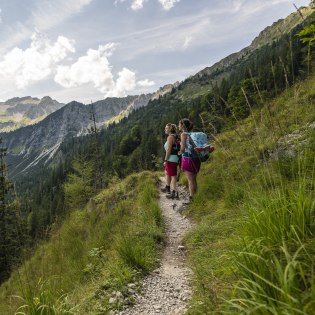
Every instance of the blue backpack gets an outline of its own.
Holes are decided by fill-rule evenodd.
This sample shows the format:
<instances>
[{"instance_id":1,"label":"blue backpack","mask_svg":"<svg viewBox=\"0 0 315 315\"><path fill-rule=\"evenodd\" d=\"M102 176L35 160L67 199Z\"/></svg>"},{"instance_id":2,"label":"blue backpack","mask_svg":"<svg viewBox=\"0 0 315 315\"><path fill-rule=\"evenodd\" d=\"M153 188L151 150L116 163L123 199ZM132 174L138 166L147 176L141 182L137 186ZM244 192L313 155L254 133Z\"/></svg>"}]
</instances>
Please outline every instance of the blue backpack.
<instances>
[{"instance_id":1,"label":"blue backpack","mask_svg":"<svg viewBox=\"0 0 315 315\"><path fill-rule=\"evenodd\" d=\"M189 141L191 145L193 150L197 153L197 155L201 162L208 160L210 153L214 151L214 147L210 144L208 143L208 139L206 134L202 132L190 132L189 135Z\"/></svg>"}]
</instances>

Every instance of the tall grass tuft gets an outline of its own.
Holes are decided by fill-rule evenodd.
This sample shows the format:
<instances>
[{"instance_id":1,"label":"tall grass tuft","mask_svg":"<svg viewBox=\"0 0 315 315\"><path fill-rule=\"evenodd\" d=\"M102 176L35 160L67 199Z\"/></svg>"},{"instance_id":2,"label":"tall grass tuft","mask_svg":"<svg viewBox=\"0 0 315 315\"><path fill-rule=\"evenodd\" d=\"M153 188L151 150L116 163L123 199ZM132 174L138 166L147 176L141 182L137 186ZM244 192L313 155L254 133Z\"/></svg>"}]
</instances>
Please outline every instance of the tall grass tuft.
<instances>
[{"instance_id":1,"label":"tall grass tuft","mask_svg":"<svg viewBox=\"0 0 315 315\"><path fill-rule=\"evenodd\" d=\"M161 211L157 202L157 195L156 187L151 179L147 179L140 183L139 184L139 192L137 204L140 212L138 225L134 225L132 231L123 231L118 238L115 246L120 258L130 267L145 273L149 271L153 266L155 262L157 246L164 238L164 224Z\"/></svg>"},{"instance_id":2,"label":"tall grass tuft","mask_svg":"<svg viewBox=\"0 0 315 315\"><path fill-rule=\"evenodd\" d=\"M22 300L22 305L16 310L15 315L65 315L76 314L75 309L69 302L67 294L63 294L59 293L59 296L56 300L56 296L51 292L51 288L49 284L48 284L41 281L38 283L37 294L30 288L25 292L23 297L17 296L15 298Z\"/></svg>"},{"instance_id":3,"label":"tall grass tuft","mask_svg":"<svg viewBox=\"0 0 315 315\"><path fill-rule=\"evenodd\" d=\"M235 261L240 279L235 289L235 297L228 301L224 313L232 314L240 311L247 314L312 314L311 311L315 309L314 289L314 263L311 258L315 251L302 245L292 254L284 241L279 252L274 253L271 249L264 246L255 245L247 246L248 251L240 252Z\"/></svg>"},{"instance_id":4,"label":"tall grass tuft","mask_svg":"<svg viewBox=\"0 0 315 315\"><path fill-rule=\"evenodd\" d=\"M138 237L132 237L131 235L125 234L117 241L116 246L117 251L121 259L129 266L140 271L147 272L151 269L154 264L154 252L152 249L153 244L153 240L147 239L143 243L144 239L140 243Z\"/></svg>"},{"instance_id":5,"label":"tall grass tuft","mask_svg":"<svg viewBox=\"0 0 315 315\"><path fill-rule=\"evenodd\" d=\"M299 180L298 186L288 187L284 187L278 188L269 193L262 193L258 196L251 198L251 203L246 205L248 215L244 223L242 223L245 236L259 241L262 245L274 247L285 241L295 244L299 244L303 241L315 235L315 200L312 192L306 191L306 187Z\"/></svg>"},{"instance_id":6,"label":"tall grass tuft","mask_svg":"<svg viewBox=\"0 0 315 315\"><path fill-rule=\"evenodd\" d=\"M315 234L315 196L314 189L309 184L313 181L314 175L298 173L295 180L290 182L284 181L281 186L269 191L260 191L249 198L245 206L247 214L239 227L242 235L242 245L234 260L236 274L239 279L235 291L235 297L227 301L225 310L229 315L240 311L249 314L310 314L315 308L315 288L314 284L315 256L314 238Z\"/></svg>"}]
</instances>

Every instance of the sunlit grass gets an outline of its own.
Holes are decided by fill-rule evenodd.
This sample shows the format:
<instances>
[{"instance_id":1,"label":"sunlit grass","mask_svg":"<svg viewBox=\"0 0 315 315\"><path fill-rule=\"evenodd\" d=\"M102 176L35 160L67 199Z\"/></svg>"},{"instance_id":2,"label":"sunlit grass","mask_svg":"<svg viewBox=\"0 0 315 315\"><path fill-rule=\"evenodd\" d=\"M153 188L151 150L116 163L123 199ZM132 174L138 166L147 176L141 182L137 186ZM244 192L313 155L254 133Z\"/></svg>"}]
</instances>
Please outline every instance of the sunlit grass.
<instances>
[{"instance_id":1,"label":"sunlit grass","mask_svg":"<svg viewBox=\"0 0 315 315\"><path fill-rule=\"evenodd\" d=\"M190 262L194 272L194 296L189 314L214 314L218 313L231 314L313 314L315 297L314 278L315 209L314 176L315 136L310 124L315 121L314 99L310 96L314 82L314 77L302 84L296 85L268 104L268 108L256 109L250 117L235 124L235 130L228 130L219 135L215 144L217 148L210 161L202 165L202 171L198 176L199 190L187 212L191 216L198 222L195 228L187 237Z\"/></svg>"},{"instance_id":2,"label":"sunlit grass","mask_svg":"<svg viewBox=\"0 0 315 315\"><path fill-rule=\"evenodd\" d=\"M86 208L74 210L59 229L54 232L50 241L38 247L33 257L14 273L9 281L2 285L0 292L0 314L7 314L54 314L92 314L107 312L111 308L121 308L121 303L109 305L108 301L113 291L118 291L125 295L128 301L127 283L136 281L154 267L159 249L159 245L164 240L164 230L162 217L157 201L157 175L147 172L130 176L121 182L114 183L95 197L93 202L88 204Z\"/></svg>"}]
</instances>

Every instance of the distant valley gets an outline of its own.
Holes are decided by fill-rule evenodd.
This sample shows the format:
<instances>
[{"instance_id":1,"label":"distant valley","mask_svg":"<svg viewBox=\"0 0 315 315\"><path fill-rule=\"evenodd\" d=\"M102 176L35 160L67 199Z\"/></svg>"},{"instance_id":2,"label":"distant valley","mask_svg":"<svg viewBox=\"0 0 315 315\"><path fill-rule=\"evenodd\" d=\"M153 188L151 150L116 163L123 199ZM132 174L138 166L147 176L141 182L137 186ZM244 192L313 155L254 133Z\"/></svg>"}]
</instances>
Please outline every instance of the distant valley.
<instances>
[{"instance_id":1,"label":"distant valley","mask_svg":"<svg viewBox=\"0 0 315 315\"><path fill-rule=\"evenodd\" d=\"M170 84L161 88L155 93L136 96L129 96L122 98L107 98L88 105L73 101L65 105L46 97L40 100L32 97L16 98L7 101L0 104L0 108L5 112L7 116L16 117L16 122L7 123L6 128L4 122L0 136L8 150L9 175L12 179L21 174L26 174L31 171L33 167L38 167L49 164L57 152L61 144L66 140L86 135L93 124L92 114L94 114L96 127L101 128L106 126L111 123L118 122L123 118L128 116L131 112L148 104L151 99L155 99L171 91L175 85ZM18 118L20 118L19 124L22 125L22 121L30 124L17 129L18 122ZM14 127L15 125L15 130L8 132L2 132ZM39 122L32 124L28 122L34 121L38 120Z\"/></svg>"}]
</instances>

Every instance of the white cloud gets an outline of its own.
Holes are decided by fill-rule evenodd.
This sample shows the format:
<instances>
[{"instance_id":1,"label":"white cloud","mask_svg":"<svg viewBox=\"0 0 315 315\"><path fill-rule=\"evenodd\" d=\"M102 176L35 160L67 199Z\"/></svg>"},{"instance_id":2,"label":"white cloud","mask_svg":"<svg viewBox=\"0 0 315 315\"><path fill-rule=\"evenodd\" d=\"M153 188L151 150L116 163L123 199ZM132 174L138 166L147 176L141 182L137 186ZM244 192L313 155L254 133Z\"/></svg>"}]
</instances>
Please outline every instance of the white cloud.
<instances>
[{"instance_id":1,"label":"white cloud","mask_svg":"<svg viewBox=\"0 0 315 315\"><path fill-rule=\"evenodd\" d=\"M74 41L62 36L58 37L56 42L52 44L49 39L35 32L32 37L32 41L30 47L24 50L16 47L14 48L5 55L0 63L0 77L10 79L14 79L17 88L24 88L33 82L42 80L50 75L60 61L66 58L68 52L74 52Z\"/></svg>"},{"instance_id":2,"label":"white cloud","mask_svg":"<svg viewBox=\"0 0 315 315\"><path fill-rule=\"evenodd\" d=\"M141 87L149 87L154 85L155 83L154 81L147 79L143 79L145 80L141 80L137 82L137 85Z\"/></svg>"},{"instance_id":3,"label":"white cloud","mask_svg":"<svg viewBox=\"0 0 315 315\"><path fill-rule=\"evenodd\" d=\"M190 36L186 36L185 41L183 45L184 50L185 49L189 47L191 40L192 42L192 37Z\"/></svg>"},{"instance_id":4,"label":"white cloud","mask_svg":"<svg viewBox=\"0 0 315 315\"><path fill-rule=\"evenodd\" d=\"M124 69L118 73L118 78L112 90L107 91L107 92L104 97L121 97L126 96L128 91L132 91L136 86L136 80L135 73L126 68L122 68Z\"/></svg>"},{"instance_id":5,"label":"white cloud","mask_svg":"<svg viewBox=\"0 0 315 315\"><path fill-rule=\"evenodd\" d=\"M114 3L114 4L116 7L118 3L122 3L128 0L115 0Z\"/></svg>"},{"instance_id":6,"label":"white cloud","mask_svg":"<svg viewBox=\"0 0 315 315\"><path fill-rule=\"evenodd\" d=\"M209 12L207 11L197 15L191 15L183 17L173 18L171 21L136 32L124 34L124 37L119 38L120 41L124 42L124 47L128 47L122 57L126 60L131 59L143 54L154 52L155 53L165 53L184 50L189 47L201 45L210 43L218 39L225 40L225 37L220 37L216 36L217 29L213 22ZM139 40L143 44L139 46ZM172 28L172 32L168 31Z\"/></svg>"},{"instance_id":7,"label":"white cloud","mask_svg":"<svg viewBox=\"0 0 315 315\"><path fill-rule=\"evenodd\" d=\"M244 0L233 0L232 5L234 11L239 13L243 15L244 16L250 16L256 13L260 14L259 13L269 9L270 7L270 10L275 10L275 6L281 5L289 2L287 1L289 0L271 0L267 1L261 0L254 1ZM292 4L292 9L293 7L293 2Z\"/></svg>"},{"instance_id":8,"label":"white cloud","mask_svg":"<svg viewBox=\"0 0 315 315\"><path fill-rule=\"evenodd\" d=\"M133 0L132 4L131 6L132 10L138 10L143 8L143 6L144 0Z\"/></svg>"},{"instance_id":9,"label":"white cloud","mask_svg":"<svg viewBox=\"0 0 315 315\"><path fill-rule=\"evenodd\" d=\"M9 26L5 26L5 31L2 33L6 35L2 40L0 50L1 54L5 53L7 49L9 49L23 41L28 39L35 30L39 30L40 32L44 32L52 28L62 24L67 20L82 11L84 7L90 4L94 0L56 0L52 1L48 0L36 0L33 8L31 0L29 5L31 14L28 18L27 15L23 21L19 21Z\"/></svg>"},{"instance_id":10,"label":"white cloud","mask_svg":"<svg viewBox=\"0 0 315 315\"><path fill-rule=\"evenodd\" d=\"M56 75L55 76L55 81L62 86L67 88L89 83L93 83L95 88L96 88L104 93L108 89L112 89L114 85L113 78L110 65L107 58L111 53L111 44L107 44L109 45L99 46L98 50L89 49L86 55L81 57L74 63L70 66L58 66Z\"/></svg>"},{"instance_id":11,"label":"white cloud","mask_svg":"<svg viewBox=\"0 0 315 315\"><path fill-rule=\"evenodd\" d=\"M243 0L233 0L232 5L233 9L236 11L240 11L243 6L245 1Z\"/></svg>"},{"instance_id":12,"label":"white cloud","mask_svg":"<svg viewBox=\"0 0 315 315\"><path fill-rule=\"evenodd\" d=\"M37 1L37 6L33 9L31 23L35 27L41 31L44 31L56 25L60 24L72 16L78 13L86 6L90 4L94 0L66 0L68 1L60 0L53 0L55 1L47 0Z\"/></svg>"},{"instance_id":13,"label":"white cloud","mask_svg":"<svg viewBox=\"0 0 315 315\"><path fill-rule=\"evenodd\" d=\"M162 6L164 10L169 10L174 7L174 6L176 2L180 2L180 0L158 0ZM143 5L145 1L149 1L147 0L132 0L132 2L131 6L132 10L138 10L143 8ZM116 7L118 3L122 3L128 1L126 0L115 0L114 4Z\"/></svg>"},{"instance_id":14,"label":"white cloud","mask_svg":"<svg viewBox=\"0 0 315 315\"><path fill-rule=\"evenodd\" d=\"M180 2L180 0L158 0L161 4L163 7L163 9L168 10L170 10L173 6L174 8L174 6L176 2Z\"/></svg>"},{"instance_id":15,"label":"white cloud","mask_svg":"<svg viewBox=\"0 0 315 315\"><path fill-rule=\"evenodd\" d=\"M0 16L0 24L2 22L2 18L1 15ZM0 14L1 14L2 10L1 9L0 7Z\"/></svg>"},{"instance_id":16,"label":"white cloud","mask_svg":"<svg viewBox=\"0 0 315 315\"><path fill-rule=\"evenodd\" d=\"M79 58L75 63L70 66L59 66L57 69L57 73L55 77L55 81L64 87L69 88L87 84L92 84L96 89L104 94L104 97L122 97L127 95L127 92L132 91L136 86L136 76L134 72L124 67L118 74L116 82L112 73L112 68L107 57L111 55L114 49L117 44L113 43L108 44L103 46L99 46L98 50L89 49L86 55Z\"/></svg>"}]
</instances>

